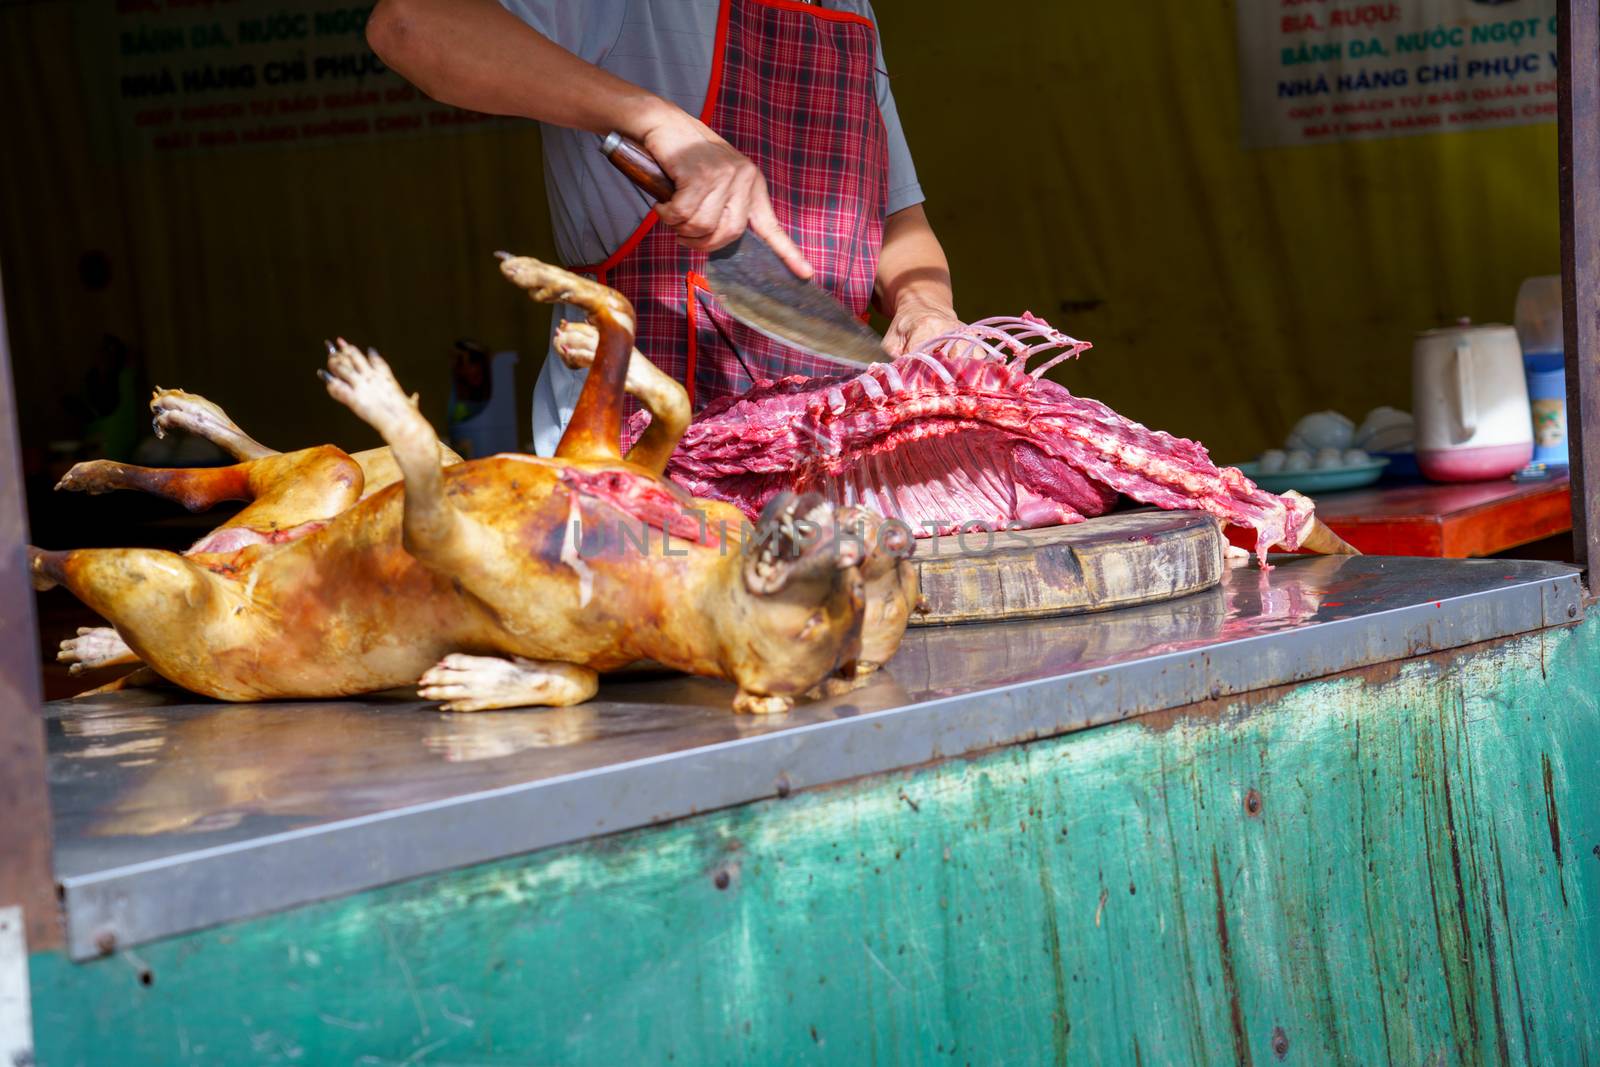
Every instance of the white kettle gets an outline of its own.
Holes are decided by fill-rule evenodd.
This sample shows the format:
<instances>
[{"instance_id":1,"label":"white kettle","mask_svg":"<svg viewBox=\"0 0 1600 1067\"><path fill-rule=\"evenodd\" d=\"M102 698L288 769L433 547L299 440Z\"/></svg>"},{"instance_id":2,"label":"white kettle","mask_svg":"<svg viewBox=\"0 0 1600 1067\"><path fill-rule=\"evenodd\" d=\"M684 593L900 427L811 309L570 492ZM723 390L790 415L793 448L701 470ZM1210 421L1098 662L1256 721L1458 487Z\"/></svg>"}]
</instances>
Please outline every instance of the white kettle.
<instances>
[{"instance_id":1,"label":"white kettle","mask_svg":"<svg viewBox=\"0 0 1600 1067\"><path fill-rule=\"evenodd\" d=\"M1458 326L1427 331L1418 335L1413 352L1413 409L1416 421L1416 458L1423 475L1435 481L1479 481L1507 477L1527 465L1533 454L1533 428L1521 350L1515 331L1507 325L1471 325L1464 319Z\"/></svg>"}]
</instances>

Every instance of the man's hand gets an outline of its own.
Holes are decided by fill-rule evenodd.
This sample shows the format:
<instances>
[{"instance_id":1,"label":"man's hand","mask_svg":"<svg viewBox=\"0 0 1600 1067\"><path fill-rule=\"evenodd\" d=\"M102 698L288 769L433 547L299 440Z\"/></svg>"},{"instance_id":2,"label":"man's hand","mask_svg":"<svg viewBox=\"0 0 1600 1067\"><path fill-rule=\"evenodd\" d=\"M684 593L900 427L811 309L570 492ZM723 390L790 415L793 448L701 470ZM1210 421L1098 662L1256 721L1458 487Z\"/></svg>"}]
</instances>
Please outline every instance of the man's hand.
<instances>
[{"instance_id":1,"label":"man's hand","mask_svg":"<svg viewBox=\"0 0 1600 1067\"><path fill-rule=\"evenodd\" d=\"M670 202L658 205L655 210L686 246L709 253L730 243L749 228L764 240L787 266L802 278L810 278L815 271L778 222L772 209L764 178L756 165L703 123L680 111L647 130L642 143L673 180L678 190Z\"/></svg>"},{"instance_id":2,"label":"man's hand","mask_svg":"<svg viewBox=\"0 0 1600 1067\"><path fill-rule=\"evenodd\" d=\"M963 325L952 307L933 298L923 297L907 293L898 301L893 317L883 340L883 348L891 357L898 357L916 349L924 343Z\"/></svg>"}]
</instances>

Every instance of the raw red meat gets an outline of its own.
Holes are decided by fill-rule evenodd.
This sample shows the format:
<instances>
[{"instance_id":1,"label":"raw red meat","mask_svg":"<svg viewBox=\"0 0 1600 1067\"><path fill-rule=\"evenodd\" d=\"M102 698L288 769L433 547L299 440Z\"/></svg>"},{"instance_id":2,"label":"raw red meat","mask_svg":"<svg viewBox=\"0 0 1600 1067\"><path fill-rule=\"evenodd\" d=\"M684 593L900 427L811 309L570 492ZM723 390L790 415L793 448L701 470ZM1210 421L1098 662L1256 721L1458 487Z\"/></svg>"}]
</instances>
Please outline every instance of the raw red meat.
<instances>
[{"instance_id":1,"label":"raw red meat","mask_svg":"<svg viewBox=\"0 0 1600 1067\"><path fill-rule=\"evenodd\" d=\"M981 528L1025 528L1081 521L1111 509L1119 493L1163 509L1197 509L1256 532L1258 558L1274 545L1297 549L1313 518L1309 500L1263 492L1235 468L1216 468L1201 444L1147 428L1042 377L1045 370L1091 347L1028 315L977 322L897 360L873 365L861 374L810 378L796 376L760 384L743 395L714 402L697 415L668 464L667 475L697 496L728 501L754 518L780 490L818 490L837 504L863 504L909 525L920 537ZM649 421L641 411L628 430L635 437ZM1030 370L1027 363L1052 353Z\"/></svg>"}]
</instances>

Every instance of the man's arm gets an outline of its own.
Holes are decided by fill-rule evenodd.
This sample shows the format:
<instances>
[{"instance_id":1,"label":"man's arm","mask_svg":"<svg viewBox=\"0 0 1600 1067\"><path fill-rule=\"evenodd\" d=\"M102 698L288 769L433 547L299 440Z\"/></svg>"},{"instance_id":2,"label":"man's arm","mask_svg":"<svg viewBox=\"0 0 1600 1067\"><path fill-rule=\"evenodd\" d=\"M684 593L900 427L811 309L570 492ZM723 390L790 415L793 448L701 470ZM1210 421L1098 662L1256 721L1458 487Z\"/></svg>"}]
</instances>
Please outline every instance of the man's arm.
<instances>
[{"instance_id":1,"label":"man's arm","mask_svg":"<svg viewBox=\"0 0 1600 1067\"><path fill-rule=\"evenodd\" d=\"M383 62L436 100L469 110L526 118L603 135L615 129L643 144L676 182L677 195L655 210L688 246L710 251L731 242L748 227L762 237L796 273L809 278L813 269L776 221L763 177L755 165L700 121L669 102L582 59L543 36L492 0L380 0L367 22L367 41Z\"/></svg>"},{"instance_id":2,"label":"man's arm","mask_svg":"<svg viewBox=\"0 0 1600 1067\"><path fill-rule=\"evenodd\" d=\"M952 282L946 257L920 203L895 212L886 220L876 285L880 305L892 318L882 346L889 355L899 357L924 342L961 325L953 308Z\"/></svg>"}]
</instances>

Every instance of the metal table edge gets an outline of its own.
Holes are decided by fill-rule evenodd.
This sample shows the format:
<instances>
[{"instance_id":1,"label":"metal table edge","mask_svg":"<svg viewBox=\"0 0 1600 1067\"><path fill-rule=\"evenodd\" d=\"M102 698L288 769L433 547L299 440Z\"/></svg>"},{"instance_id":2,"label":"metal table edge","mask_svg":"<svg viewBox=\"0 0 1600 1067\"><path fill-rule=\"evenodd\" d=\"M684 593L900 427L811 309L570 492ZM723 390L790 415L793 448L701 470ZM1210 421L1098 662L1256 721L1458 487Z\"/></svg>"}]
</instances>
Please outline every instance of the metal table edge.
<instances>
[{"instance_id":1,"label":"metal table edge","mask_svg":"<svg viewBox=\"0 0 1600 1067\"><path fill-rule=\"evenodd\" d=\"M358 817L61 880L70 957L84 961L121 948L490 861L783 795L1040 739L1257 689L1300 683L1360 668L1576 622L1585 616L1585 594L1576 571L1461 596L1041 679L926 700L908 705Z\"/></svg>"}]
</instances>

